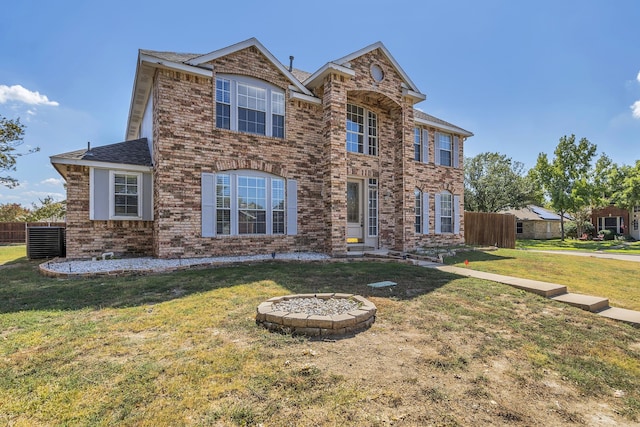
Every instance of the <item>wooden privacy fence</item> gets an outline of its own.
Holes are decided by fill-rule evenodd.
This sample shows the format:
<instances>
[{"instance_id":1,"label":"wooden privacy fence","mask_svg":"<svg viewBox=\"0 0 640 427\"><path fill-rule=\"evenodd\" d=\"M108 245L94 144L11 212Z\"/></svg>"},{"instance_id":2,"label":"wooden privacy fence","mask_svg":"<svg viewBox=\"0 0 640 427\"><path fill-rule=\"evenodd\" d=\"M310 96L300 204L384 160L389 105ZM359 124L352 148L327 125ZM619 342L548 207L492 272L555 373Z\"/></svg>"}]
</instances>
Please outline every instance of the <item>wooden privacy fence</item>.
<instances>
[{"instance_id":1,"label":"wooden privacy fence","mask_svg":"<svg viewBox=\"0 0 640 427\"><path fill-rule=\"evenodd\" d=\"M515 248L516 218L513 214L492 213L470 212L464 211L464 224L465 244L470 245L478 245L482 246L487 245L496 246L502 248Z\"/></svg>"},{"instance_id":2,"label":"wooden privacy fence","mask_svg":"<svg viewBox=\"0 0 640 427\"><path fill-rule=\"evenodd\" d=\"M67 223L61 222L34 222L30 223L18 222L0 222L0 244L19 243L26 243L26 227L65 227Z\"/></svg>"}]
</instances>

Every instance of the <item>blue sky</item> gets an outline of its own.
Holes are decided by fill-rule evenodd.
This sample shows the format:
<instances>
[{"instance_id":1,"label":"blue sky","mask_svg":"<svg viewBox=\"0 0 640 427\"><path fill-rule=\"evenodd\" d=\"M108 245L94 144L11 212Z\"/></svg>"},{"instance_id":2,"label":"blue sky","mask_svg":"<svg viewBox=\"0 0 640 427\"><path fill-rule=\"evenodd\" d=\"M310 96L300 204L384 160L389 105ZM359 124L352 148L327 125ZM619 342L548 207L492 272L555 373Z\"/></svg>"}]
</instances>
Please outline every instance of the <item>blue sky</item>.
<instances>
[{"instance_id":1,"label":"blue sky","mask_svg":"<svg viewBox=\"0 0 640 427\"><path fill-rule=\"evenodd\" d=\"M289 55L295 55L294 67L313 72L326 63L381 40L427 98L418 108L475 133L465 144L465 155L472 156L487 151L500 152L532 168L540 151L551 155L561 136L573 134L587 138L619 164L634 164L640 157L640 3L636 0L559 0L339 1L327 0L316 2L247 0L240 2L197 1L183 2L120 1L92 2L70 0L63 2L20 0L4 5L0 37L0 114L11 119L20 118L27 128L23 148L40 146L41 152L20 158L14 176L22 183L15 189L0 188L0 203L20 203L28 207L49 195L58 200L66 198L61 178L49 163L49 156L86 147L121 142L124 138L138 49L208 53L254 36L282 62L288 64Z\"/></svg>"}]
</instances>

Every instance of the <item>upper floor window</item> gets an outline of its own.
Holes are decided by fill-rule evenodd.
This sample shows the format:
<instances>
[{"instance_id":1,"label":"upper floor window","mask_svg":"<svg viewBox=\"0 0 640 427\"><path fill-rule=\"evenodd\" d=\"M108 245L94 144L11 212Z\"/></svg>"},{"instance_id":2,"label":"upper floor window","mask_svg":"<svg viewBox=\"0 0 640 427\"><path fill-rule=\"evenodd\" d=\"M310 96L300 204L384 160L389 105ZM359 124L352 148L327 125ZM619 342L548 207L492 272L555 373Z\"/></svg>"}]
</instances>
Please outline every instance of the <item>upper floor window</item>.
<instances>
[{"instance_id":1,"label":"upper floor window","mask_svg":"<svg viewBox=\"0 0 640 427\"><path fill-rule=\"evenodd\" d=\"M285 111L284 92L280 89L258 80L244 77L236 79L221 76L216 78L216 127L261 135L284 138L284 123Z\"/></svg>"},{"instance_id":2,"label":"upper floor window","mask_svg":"<svg viewBox=\"0 0 640 427\"><path fill-rule=\"evenodd\" d=\"M377 121L377 114L366 110L362 107L351 104L347 104L346 131L346 143L347 151L356 153L360 153L374 155L378 154L377 140L378 136Z\"/></svg>"},{"instance_id":3,"label":"upper floor window","mask_svg":"<svg viewBox=\"0 0 640 427\"><path fill-rule=\"evenodd\" d=\"M414 147L413 160L426 163L428 162L428 149L429 139L428 130L418 127L414 127Z\"/></svg>"},{"instance_id":4,"label":"upper floor window","mask_svg":"<svg viewBox=\"0 0 640 427\"><path fill-rule=\"evenodd\" d=\"M452 166L452 139L451 135L442 133L438 133L438 137L436 143L437 144L436 149L439 155L439 164L443 166Z\"/></svg>"},{"instance_id":5,"label":"upper floor window","mask_svg":"<svg viewBox=\"0 0 640 427\"><path fill-rule=\"evenodd\" d=\"M414 160L418 161L422 161L422 136L421 129L417 127L415 128L414 129Z\"/></svg>"},{"instance_id":6,"label":"upper floor window","mask_svg":"<svg viewBox=\"0 0 640 427\"><path fill-rule=\"evenodd\" d=\"M448 166L456 168L459 166L459 137L451 134L436 132L435 135L435 165Z\"/></svg>"}]
</instances>

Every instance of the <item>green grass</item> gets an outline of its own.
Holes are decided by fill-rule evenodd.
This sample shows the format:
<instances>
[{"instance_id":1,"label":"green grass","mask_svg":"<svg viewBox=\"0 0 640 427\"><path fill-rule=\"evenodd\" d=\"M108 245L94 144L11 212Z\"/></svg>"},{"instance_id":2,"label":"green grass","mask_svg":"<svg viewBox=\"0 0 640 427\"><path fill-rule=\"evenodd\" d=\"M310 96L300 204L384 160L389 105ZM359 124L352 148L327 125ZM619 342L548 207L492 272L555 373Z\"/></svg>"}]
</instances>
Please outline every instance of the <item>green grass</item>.
<instances>
[{"instance_id":1,"label":"green grass","mask_svg":"<svg viewBox=\"0 0 640 427\"><path fill-rule=\"evenodd\" d=\"M492 421L516 417L530 424L542 424L552 412L539 415L532 402L548 399L550 409L564 396L549 394L545 384L550 381L567 386L567 406L576 399L582 402L607 402L626 423L640 420L640 340L636 329L503 285L398 263L267 263L137 277L61 280L39 276L36 262L21 260L0 269L0 425L234 425L383 425L382 415L413 425L467 425L469 409L496 399L501 405ZM255 308L261 302L278 294L329 291L367 295L378 307L378 318L372 329L352 338L334 341L319 341L270 333L254 324ZM490 252L491 259L472 259L472 264L508 264L526 251ZM504 389L527 398L511 406L500 398ZM365 284L385 280L399 283L393 289L369 289ZM500 380L486 373L498 360L505 367ZM579 419L580 409L563 406L567 419ZM613 390L624 390L624 398L612 398ZM347 360L343 350L354 344Z\"/></svg>"},{"instance_id":2,"label":"green grass","mask_svg":"<svg viewBox=\"0 0 640 427\"><path fill-rule=\"evenodd\" d=\"M26 259L26 245L0 245L0 266L8 263L12 263Z\"/></svg>"},{"instance_id":3,"label":"green grass","mask_svg":"<svg viewBox=\"0 0 640 427\"><path fill-rule=\"evenodd\" d=\"M640 263L635 262L566 255L540 253L523 250L498 249L490 252L477 251L469 252L459 252L456 257L445 258L445 263L491 273L506 275L566 285L571 292L608 298L612 306L640 311L640 289L638 285L638 273L640 269ZM469 265L465 267L464 260L469 260Z\"/></svg>"},{"instance_id":4,"label":"green grass","mask_svg":"<svg viewBox=\"0 0 640 427\"><path fill-rule=\"evenodd\" d=\"M566 238L563 242L559 239L539 240L525 240L527 239L516 240L516 249L523 249L552 250L594 251L599 251L615 253L630 254L635 254L640 255L640 241L634 242L630 242L614 240L610 241L598 241L588 240L584 241Z\"/></svg>"}]
</instances>

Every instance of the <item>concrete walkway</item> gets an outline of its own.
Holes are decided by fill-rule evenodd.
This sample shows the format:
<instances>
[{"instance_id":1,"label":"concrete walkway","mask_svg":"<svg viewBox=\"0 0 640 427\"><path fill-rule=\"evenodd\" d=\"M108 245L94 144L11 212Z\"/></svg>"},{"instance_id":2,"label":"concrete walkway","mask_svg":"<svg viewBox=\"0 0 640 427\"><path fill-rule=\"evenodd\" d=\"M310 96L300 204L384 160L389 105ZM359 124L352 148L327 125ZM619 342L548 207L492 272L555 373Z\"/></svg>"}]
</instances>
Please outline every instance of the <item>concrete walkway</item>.
<instances>
[{"instance_id":1,"label":"concrete walkway","mask_svg":"<svg viewBox=\"0 0 640 427\"><path fill-rule=\"evenodd\" d=\"M425 267L432 268L457 275L477 278L505 284L583 309L611 319L626 322L636 326L640 326L640 311L629 310L625 309L610 307L609 302L607 298L597 297L573 293L569 293L566 286L558 284L495 274L478 271L466 268L444 265L432 262L422 261L415 261L416 264ZM638 260L640 263L640 256Z\"/></svg>"},{"instance_id":2,"label":"concrete walkway","mask_svg":"<svg viewBox=\"0 0 640 427\"><path fill-rule=\"evenodd\" d=\"M626 254L615 253L601 252L591 252L569 251L536 250L530 249L526 251L532 252L536 252L553 254L570 255L577 256L619 260L635 262L640 262L640 255Z\"/></svg>"}]
</instances>

